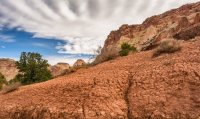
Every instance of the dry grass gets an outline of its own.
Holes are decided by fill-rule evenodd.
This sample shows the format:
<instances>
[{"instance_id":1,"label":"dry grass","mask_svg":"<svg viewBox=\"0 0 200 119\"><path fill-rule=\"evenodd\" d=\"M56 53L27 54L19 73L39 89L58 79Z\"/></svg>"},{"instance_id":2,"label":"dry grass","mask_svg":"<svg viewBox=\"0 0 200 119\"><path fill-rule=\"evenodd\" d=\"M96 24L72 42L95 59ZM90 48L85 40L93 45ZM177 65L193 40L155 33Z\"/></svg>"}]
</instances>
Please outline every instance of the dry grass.
<instances>
[{"instance_id":1,"label":"dry grass","mask_svg":"<svg viewBox=\"0 0 200 119\"><path fill-rule=\"evenodd\" d=\"M20 82L16 82L16 83L11 84L4 87L3 86L2 93L2 94L6 94L14 91L18 89L22 84Z\"/></svg>"},{"instance_id":2,"label":"dry grass","mask_svg":"<svg viewBox=\"0 0 200 119\"><path fill-rule=\"evenodd\" d=\"M171 39L166 40L162 41L158 47L153 53L153 57L156 57L164 53L173 53L177 51L181 50L181 48L180 44L177 40Z\"/></svg>"}]
</instances>

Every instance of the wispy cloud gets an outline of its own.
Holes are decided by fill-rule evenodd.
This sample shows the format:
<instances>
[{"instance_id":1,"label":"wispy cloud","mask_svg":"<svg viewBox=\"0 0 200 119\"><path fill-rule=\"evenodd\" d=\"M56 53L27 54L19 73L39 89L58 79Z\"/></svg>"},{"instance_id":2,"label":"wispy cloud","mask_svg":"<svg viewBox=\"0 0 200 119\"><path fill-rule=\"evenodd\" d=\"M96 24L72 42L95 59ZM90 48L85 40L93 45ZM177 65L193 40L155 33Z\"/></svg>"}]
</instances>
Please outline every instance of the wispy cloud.
<instances>
[{"instance_id":1,"label":"wispy cloud","mask_svg":"<svg viewBox=\"0 0 200 119\"><path fill-rule=\"evenodd\" d=\"M10 42L15 42L14 37L12 36L4 35L0 34L0 41L5 42L12 43Z\"/></svg>"},{"instance_id":2,"label":"wispy cloud","mask_svg":"<svg viewBox=\"0 0 200 119\"><path fill-rule=\"evenodd\" d=\"M178 7L186 3L191 2L196 2L200 0L134 0L16 0L0 0L0 26L5 24L10 28L17 28L24 31L33 33L34 37L47 38L55 38L60 39L67 42L65 44L59 45L57 48L60 53L67 53L80 54L78 53L92 54L94 49L103 44L106 37L111 30L116 29L121 25L125 23L129 24L140 23L146 18L155 14L161 13L172 8ZM0 38L8 42L13 40L9 37L0 36Z\"/></svg>"},{"instance_id":3,"label":"wispy cloud","mask_svg":"<svg viewBox=\"0 0 200 119\"><path fill-rule=\"evenodd\" d=\"M41 47L46 48L50 48L50 46L46 44L42 43L32 43L32 46Z\"/></svg>"},{"instance_id":4,"label":"wispy cloud","mask_svg":"<svg viewBox=\"0 0 200 119\"><path fill-rule=\"evenodd\" d=\"M0 45L0 48L4 48L2 49L6 48L6 47L2 45L1 47Z\"/></svg>"}]
</instances>

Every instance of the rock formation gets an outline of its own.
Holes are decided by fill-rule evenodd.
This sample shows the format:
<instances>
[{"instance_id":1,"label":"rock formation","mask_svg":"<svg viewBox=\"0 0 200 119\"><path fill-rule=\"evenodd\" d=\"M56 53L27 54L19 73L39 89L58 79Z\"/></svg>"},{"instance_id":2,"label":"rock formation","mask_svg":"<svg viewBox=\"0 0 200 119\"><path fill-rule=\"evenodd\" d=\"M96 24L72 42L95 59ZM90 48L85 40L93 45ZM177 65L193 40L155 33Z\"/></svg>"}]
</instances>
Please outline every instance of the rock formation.
<instances>
[{"instance_id":1,"label":"rock formation","mask_svg":"<svg viewBox=\"0 0 200 119\"><path fill-rule=\"evenodd\" d=\"M18 70L15 64L16 60L15 62L13 59L0 59L0 73L2 73L6 79L8 81L9 81L15 77L18 74ZM50 66L49 69L50 70L52 75L54 76L52 77L57 77L62 75L66 73L70 68L70 65L67 63L59 63L53 66Z\"/></svg>"},{"instance_id":2,"label":"rock formation","mask_svg":"<svg viewBox=\"0 0 200 119\"><path fill-rule=\"evenodd\" d=\"M197 3L185 5L177 9L174 9L163 14L151 17L146 19L142 24L138 25L122 25L118 30L114 31L112 31L106 40L103 48L102 49L101 54L97 57L95 61L96 63L101 62L105 60L109 57L118 56L118 52L120 51L120 47L122 43L126 42L130 44L136 46L139 51L149 49L155 45L157 45L165 38L169 38L174 37L187 40L189 36L191 39L195 34L199 35L200 33L199 26L200 28L200 2ZM182 32L190 32L188 36L183 36L182 33L186 34Z\"/></svg>"},{"instance_id":3,"label":"rock formation","mask_svg":"<svg viewBox=\"0 0 200 119\"><path fill-rule=\"evenodd\" d=\"M4 78L5 77L7 81L9 81L15 77L18 73L18 70L15 64L15 61L11 59L0 59L0 71L3 76L4 74Z\"/></svg>"},{"instance_id":4,"label":"rock formation","mask_svg":"<svg viewBox=\"0 0 200 119\"><path fill-rule=\"evenodd\" d=\"M66 72L70 69L70 65L67 63L59 63L53 66L50 66L49 68L53 77L56 77L66 74Z\"/></svg>"},{"instance_id":5,"label":"rock formation","mask_svg":"<svg viewBox=\"0 0 200 119\"><path fill-rule=\"evenodd\" d=\"M78 67L86 65L85 61L81 59L79 59L74 63L73 67Z\"/></svg>"}]
</instances>

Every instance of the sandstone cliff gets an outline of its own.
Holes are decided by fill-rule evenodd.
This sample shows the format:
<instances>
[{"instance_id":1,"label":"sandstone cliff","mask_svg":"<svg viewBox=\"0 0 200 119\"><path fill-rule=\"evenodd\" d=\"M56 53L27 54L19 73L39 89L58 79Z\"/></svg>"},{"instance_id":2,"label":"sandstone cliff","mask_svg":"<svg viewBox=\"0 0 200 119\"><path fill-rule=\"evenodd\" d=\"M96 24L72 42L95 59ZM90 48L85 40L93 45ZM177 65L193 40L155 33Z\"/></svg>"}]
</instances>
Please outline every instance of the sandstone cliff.
<instances>
[{"instance_id":1,"label":"sandstone cliff","mask_svg":"<svg viewBox=\"0 0 200 119\"><path fill-rule=\"evenodd\" d=\"M197 3L185 5L177 9L174 9L170 11L163 13L164 14L154 16L146 19L142 24L138 25L122 25L118 30L114 31L112 31L106 40L103 48L100 55L97 57L95 61L96 63L101 62L107 60L107 58L117 56L120 49L121 44L125 42L135 46L139 51L146 50L150 49L158 44L159 44L159 42L165 38L169 38L174 37L178 39L183 39L185 40L190 39L197 35L200 35L200 2Z\"/></svg>"},{"instance_id":2,"label":"sandstone cliff","mask_svg":"<svg viewBox=\"0 0 200 119\"><path fill-rule=\"evenodd\" d=\"M11 59L0 59L0 72L3 74L7 81L11 80L12 79L18 74L18 71L15 64L15 61Z\"/></svg>"}]
</instances>

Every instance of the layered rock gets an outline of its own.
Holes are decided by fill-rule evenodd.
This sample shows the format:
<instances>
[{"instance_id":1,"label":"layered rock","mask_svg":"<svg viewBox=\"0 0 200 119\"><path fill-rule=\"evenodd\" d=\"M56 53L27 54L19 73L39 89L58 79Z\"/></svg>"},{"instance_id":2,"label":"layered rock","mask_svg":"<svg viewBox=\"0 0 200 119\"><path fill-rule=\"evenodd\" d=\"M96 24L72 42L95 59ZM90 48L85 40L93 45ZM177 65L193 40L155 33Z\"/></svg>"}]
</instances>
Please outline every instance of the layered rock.
<instances>
[{"instance_id":1,"label":"layered rock","mask_svg":"<svg viewBox=\"0 0 200 119\"><path fill-rule=\"evenodd\" d=\"M66 74L66 72L70 69L70 65L67 63L59 63L53 66L50 66L49 68L53 77L56 77L61 76L65 74Z\"/></svg>"},{"instance_id":2,"label":"layered rock","mask_svg":"<svg viewBox=\"0 0 200 119\"><path fill-rule=\"evenodd\" d=\"M5 77L7 81L9 81L15 77L18 73L18 70L15 64L15 61L11 59L0 59L0 73Z\"/></svg>"},{"instance_id":3,"label":"layered rock","mask_svg":"<svg viewBox=\"0 0 200 119\"><path fill-rule=\"evenodd\" d=\"M195 30L195 33L189 33L192 34L198 34L199 36L199 28L195 26L200 23L200 2L197 3L185 5L177 9L174 9L163 14L151 17L146 19L142 24L138 25L122 25L118 30L114 31L111 32L106 40L103 48L100 55L96 58L95 62L101 62L105 60L109 57L118 56L118 52L120 51L120 47L122 43L126 42L130 44L130 45L134 45L139 51L148 49L154 46L159 44L162 39L166 38L170 38L175 36L176 34L180 34L180 37L179 36L177 37L185 40L189 39L184 37L186 35L182 35L184 30L184 34L185 34L185 30L189 31L187 27L191 27L189 29Z\"/></svg>"}]
</instances>

